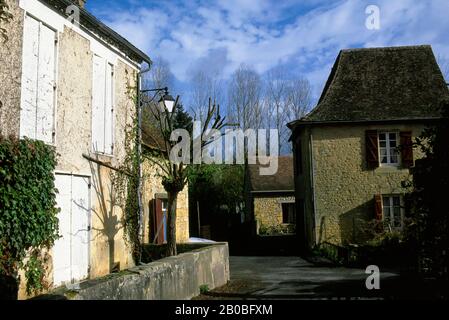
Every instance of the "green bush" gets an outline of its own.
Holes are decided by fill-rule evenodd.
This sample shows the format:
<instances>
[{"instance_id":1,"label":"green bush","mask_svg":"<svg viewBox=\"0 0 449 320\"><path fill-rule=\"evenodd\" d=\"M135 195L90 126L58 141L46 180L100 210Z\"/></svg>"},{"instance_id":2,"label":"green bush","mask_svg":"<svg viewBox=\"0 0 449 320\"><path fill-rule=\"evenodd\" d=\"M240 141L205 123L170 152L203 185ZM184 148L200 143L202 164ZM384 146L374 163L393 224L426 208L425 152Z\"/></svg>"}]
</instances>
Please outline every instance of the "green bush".
<instances>
[{"instance_id":1,"label":"green bush","mask_svg":"<svg viewBox=\"0 0 449 320\"><path fill-rule=\"evenodd\" d=\"M295 233L295 225L293 224L280 224L275 226L271 226L261 225L259 229L259 234L262 235L282 235L291 234Z\"/></svg>"},{"instance_id":2,"label":"green bush","mask_svg":"<svg viewBox=\"0 0 449 320\"><path fill-rule=\"evenodd\" d=\"M51 248L58 237L58 220L57 215L59 211L56 207L56 191L54 181L54 171L56 164L56 153L53 147L47 145L41 141L9 139L0 137L0 274L9 277L13 277L18 281L18 269L24 269L27 281L27 289L28 293L41 290L43 282L44 266L42 259L42 250Z\"/></svg>"}]
</instances>

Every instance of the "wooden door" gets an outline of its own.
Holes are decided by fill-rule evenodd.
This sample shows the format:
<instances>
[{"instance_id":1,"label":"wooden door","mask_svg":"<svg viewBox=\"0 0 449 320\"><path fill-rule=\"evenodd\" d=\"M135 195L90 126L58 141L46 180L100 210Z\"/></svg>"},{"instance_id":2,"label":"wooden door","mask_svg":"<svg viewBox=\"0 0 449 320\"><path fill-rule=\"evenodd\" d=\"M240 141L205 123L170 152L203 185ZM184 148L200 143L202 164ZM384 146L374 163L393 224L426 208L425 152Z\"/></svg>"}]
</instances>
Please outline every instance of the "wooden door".
<instances>
[{"instance_id":1,"label":"wooden door","mask_svg":"<svg viewBox=\"0 0 449 320\"><path fill-rule=\"evenodd\" d=\"M167 224L166 222L167 200L159 198L155 198L153 202L153 208L152 231L153 231L152 235L152 239L153 243L158 244L162 244L166 242Z\"/></svg>"},{"instance_id":2,"label":"wooden door","mask_svg":"<svg viewBox=\"0 0 449 320\"><path fill-rule=\"evenodd\" d=\"M53 250L53 281L55 286L88 278L89 256L90 211L90 201L89 178L85 177L69 175L56 174L56 187L59 192L57 195L57 206L61 209L58 215L59 223L59 233L61 237L55 243Z\"/></svg>"}]
</instances>

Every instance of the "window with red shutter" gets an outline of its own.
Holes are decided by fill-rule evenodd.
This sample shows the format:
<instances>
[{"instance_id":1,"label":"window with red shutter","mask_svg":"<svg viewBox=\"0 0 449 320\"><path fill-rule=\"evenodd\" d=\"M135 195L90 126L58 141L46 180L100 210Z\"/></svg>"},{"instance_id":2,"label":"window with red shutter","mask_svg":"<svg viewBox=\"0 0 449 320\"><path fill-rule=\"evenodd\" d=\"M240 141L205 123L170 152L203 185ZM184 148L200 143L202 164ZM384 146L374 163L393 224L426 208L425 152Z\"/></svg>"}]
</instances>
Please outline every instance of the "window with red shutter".
<instances>
[{"instance_id":1,"label":"window with red shutter","mask_svg":"<svg viewBox=\"0 0 449 320\"><path fill-rule=\"evenodd\" d=\"M379 167L379 161L378 140L378 134L377 130L367 130L365 134L366 136L366 155L367 167L370 169L374 169L378 167Z\"/></svg>"}]
</instances>

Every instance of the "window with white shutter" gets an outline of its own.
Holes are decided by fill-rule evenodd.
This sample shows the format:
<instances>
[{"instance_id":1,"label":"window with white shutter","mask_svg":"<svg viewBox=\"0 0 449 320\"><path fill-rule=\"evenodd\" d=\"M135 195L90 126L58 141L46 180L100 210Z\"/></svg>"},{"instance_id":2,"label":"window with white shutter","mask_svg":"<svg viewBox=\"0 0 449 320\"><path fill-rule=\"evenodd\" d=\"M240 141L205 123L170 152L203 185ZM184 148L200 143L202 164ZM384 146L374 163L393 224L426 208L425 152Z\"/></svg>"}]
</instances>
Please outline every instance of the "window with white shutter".
<instances>
[{"instance_id":1,"label":"window with white shutter","mask_svg":"<svg viewBox=\"0 0 449 320\"><path fill-rule=\"evenodd\" d=\"M57 35L55 31L27 14L24 24L23 50L22 69L22 87L21 102L20 125L20 136L41 140L47 143L54 143L54 120L56 80L56 43Z\"/></svg>"},{"instance_id":2,"label":"window with white shutter","mask_svg":"<svg viewBox=\"0 0 449 320\"><path fill-rule=\"evenodd\" d=\"M95 55L93 59L93 71L92 114L92 143L94 152L108 154L113 154L113 126L114 98L114 66L105 59L97 55Z\"/></svg>"}]
</instances>

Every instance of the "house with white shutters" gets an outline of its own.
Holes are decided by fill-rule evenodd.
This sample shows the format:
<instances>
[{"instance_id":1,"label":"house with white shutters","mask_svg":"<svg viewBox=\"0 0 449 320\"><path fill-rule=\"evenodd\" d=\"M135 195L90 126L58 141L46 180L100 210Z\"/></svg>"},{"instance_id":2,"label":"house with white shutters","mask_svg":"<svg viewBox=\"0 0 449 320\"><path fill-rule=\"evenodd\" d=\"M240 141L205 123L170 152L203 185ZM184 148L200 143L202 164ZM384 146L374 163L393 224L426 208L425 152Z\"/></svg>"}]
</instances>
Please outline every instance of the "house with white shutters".
<instances>
[{"instance_id":1,"label":"house with white shutters","mask_svg":"<svg viewBox=\"0 0 449 320\"><path fill-rule=\"evenodd\" d=\"M307 249L326 242L338 245L362 243L367 237L366 222L379 222L391 230L402 230L406 213L404 201L405 190L401 184L410 177L410 169L421 155L412 148L412 141L422 133L423 129L436 123L441 117L441 102L449 100L449 91L430 46L408 46L404 47L371 48L342 50L336 60L317 105L308 115L289 124L294 155L294 172L297 219L297 234L302 248Z\"/></svg>"},{"instance_id":2,"label":"house with white shutters","mask_svg":"<svg viewBox=\"0 0 449 320\"><path fill-rule=\"evenodd\" d=\"M128 126L132 126L136 111L135 97L140 68L143 63L152 64L149 57L84 9L84 1L54 0L6 0L14 19L4 26L8 39L0 45L0 134L4 136L26 137L41 140L55 147L59 157L55 174L56 186L58 190L57 203L61 210L59 214L60 237L51 252L52 258L48 282L54 287L62 284L103 275L132 266L133 262L130 250L124 241L122 220L123 212L116 203L111 181L111 168L119 167L125 159L125 134Z\"/></svg>"}]
</instances>

